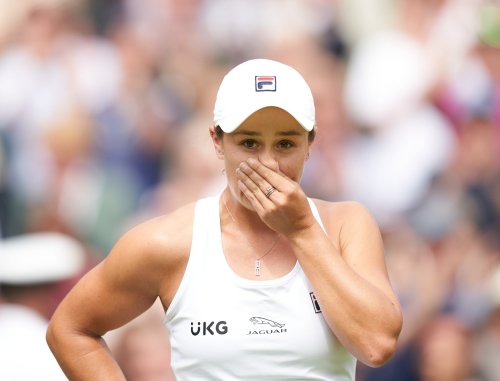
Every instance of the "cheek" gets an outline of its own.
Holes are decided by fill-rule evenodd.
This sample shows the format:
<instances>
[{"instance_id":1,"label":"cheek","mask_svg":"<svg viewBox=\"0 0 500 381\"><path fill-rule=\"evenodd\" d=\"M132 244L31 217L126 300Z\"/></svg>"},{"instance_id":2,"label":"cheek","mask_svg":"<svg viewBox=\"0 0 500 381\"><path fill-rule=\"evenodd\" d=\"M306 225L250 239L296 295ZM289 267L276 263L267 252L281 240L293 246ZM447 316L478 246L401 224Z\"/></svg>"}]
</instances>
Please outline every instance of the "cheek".
<instances>
[{"instance_id":1,"label":"cheek","mask_svg":"<svg viewBox=\"0 0 500 381\"><path fill-rule=\"evenodd\" d=\"M304 162L300 161L281 161L283 162L279 162L279 171L286 176L291 179L297 182L299 182L302 176L302 175L304 168Z\"/></svg>"},{"instance_id":2,"label":"cheek","mask_svg":"<svg viewBox=\"0 0 500 381\"><path fill-rule=\"evenodd\" d=\"M231 189L234 195L238 194L239 192L237 183L238 179L236 174L236 170L244 159L240 159L235 157L228 158L226 155L225 166L225 175L227 179L227 182Z\"/></svg>"},{"instance_id":3,"label":"cheek","mask_svg":"<svg viewBox=\"0 0 500 381\"><path fill-rule=\"evenodd\" d=\"M252 204L240 190L240 189L237 183L238 180L237 180L236 176L232 176L228 178L228 185L230 193L232 194L234 199L238 200L241 205L250 210L254 210Z\"/></svg>"},{"instance_id":4,"label":"cheek","mask_svg":"<svg viewBox=\"0 0 500 381\"><path fill-rule=\"evenodd\" d=\"M228 157L226 154L225 161L225 165L226 173L229 182L233 182L236 181L236 170L239 166L247 157L230 156Z\"/></svg>"}]
</instances>

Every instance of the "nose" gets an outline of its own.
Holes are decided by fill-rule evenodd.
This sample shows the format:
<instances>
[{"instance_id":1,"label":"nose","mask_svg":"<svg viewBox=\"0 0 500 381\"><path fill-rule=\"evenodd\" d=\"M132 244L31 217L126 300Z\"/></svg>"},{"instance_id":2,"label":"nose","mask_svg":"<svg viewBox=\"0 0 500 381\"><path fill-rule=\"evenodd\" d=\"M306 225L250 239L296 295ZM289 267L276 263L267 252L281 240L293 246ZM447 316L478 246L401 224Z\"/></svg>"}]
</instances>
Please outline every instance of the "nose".
<instances>
[{"instance_id":1,"label":"nose","mask_svg":"<svg viewBox=\"0 0 500 381\"><path fill-rule=\"evenodd\" d=\"M278 172L279 168L279 165L277 160L272 151L268 150L265 150L259 153L259 161L266 166L271 169L277 172Z\"/></svg>"}]
</instances>

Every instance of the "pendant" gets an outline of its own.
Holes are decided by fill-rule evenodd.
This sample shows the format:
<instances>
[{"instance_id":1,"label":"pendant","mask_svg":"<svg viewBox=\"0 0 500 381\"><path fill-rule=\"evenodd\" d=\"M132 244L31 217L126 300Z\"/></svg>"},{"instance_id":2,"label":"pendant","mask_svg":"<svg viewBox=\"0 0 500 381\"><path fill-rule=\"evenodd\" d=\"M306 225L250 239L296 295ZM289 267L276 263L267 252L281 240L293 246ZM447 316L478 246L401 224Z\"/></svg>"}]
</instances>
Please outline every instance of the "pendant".
<instances>
[{"instance_id":1,"label":"pendant","mask_svg":"<svg viewBox=\"0 0 500 381\"><path fill-rule=\"evenodd\" d=\"M261 270L260 259L256 259L255 264L255 274L256 276L260 276L261 275L260 270Z\"/></svg>"}]
</instances>

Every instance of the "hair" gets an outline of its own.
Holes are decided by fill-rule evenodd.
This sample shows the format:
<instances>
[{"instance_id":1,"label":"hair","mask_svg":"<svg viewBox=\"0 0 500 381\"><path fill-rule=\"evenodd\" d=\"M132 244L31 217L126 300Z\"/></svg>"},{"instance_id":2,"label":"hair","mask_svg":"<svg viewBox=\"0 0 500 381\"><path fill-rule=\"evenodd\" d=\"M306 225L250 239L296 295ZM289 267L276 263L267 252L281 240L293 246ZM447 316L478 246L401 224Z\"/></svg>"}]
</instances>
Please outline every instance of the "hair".
<instances>
[{"instance_id":1,"label":"hair","mask_svg":"<svg viewBox=\"0 0 500 381\"><path fill-rule=\"evenodd\" d=\"M308 139L309 143L311 143L315 140L316 134L316 127L315 127L310 131L308 133ZM215 128L215 133L218 139L222 139L224 132L220 126L216 125Z\"/></svg>"}]
</instances>

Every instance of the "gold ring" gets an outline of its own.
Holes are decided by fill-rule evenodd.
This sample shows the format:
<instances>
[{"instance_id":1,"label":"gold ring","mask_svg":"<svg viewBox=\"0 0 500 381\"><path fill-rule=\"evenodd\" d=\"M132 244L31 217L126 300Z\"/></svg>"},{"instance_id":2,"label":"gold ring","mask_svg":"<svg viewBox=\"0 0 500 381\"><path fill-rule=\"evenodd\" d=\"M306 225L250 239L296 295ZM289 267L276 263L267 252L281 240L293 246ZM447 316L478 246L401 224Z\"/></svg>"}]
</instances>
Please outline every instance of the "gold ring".
<instances>
[{"instance_id":1,"label":"gold ring","mask_svg":"<svg viewBox=\"0 0 500 381\"><path fill-rule=\"evenodd\" d=\"M271 194L275 191L276 191L276 188L275 188L271 186L272 187L269 187L266 191L265 196L268 198L270 198Z\"/></svg>"}]
</instances>

